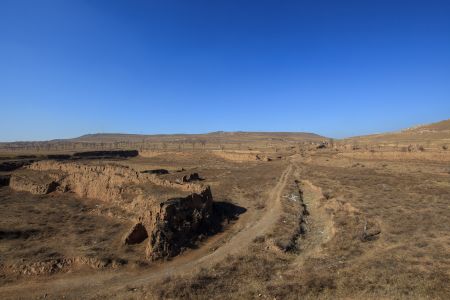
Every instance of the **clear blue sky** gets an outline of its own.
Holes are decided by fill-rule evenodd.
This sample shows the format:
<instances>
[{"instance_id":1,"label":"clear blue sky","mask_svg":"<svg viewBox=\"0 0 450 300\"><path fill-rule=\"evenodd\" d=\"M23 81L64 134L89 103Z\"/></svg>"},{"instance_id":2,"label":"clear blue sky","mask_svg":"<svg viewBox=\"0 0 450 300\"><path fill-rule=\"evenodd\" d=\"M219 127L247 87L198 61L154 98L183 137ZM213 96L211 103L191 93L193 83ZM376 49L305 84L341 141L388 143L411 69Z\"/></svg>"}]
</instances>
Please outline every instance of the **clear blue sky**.
<instances>
[{"instance_id":1,"label":"clear blue sky","mask_svg":"<svg viewBox=\"0 0 450 300\"><path fill-rule=\"evenodd\" d=\"M219 130L232 131L308 131L334 137L340 137L386 131L450 118L450 1L415 0L295 1L231 1L164 0L160 1L32 0L0 0L0 141L37 140L72 137L87 133L106 132L141 133L199 133Z\"/></svg>"}]
</instances>

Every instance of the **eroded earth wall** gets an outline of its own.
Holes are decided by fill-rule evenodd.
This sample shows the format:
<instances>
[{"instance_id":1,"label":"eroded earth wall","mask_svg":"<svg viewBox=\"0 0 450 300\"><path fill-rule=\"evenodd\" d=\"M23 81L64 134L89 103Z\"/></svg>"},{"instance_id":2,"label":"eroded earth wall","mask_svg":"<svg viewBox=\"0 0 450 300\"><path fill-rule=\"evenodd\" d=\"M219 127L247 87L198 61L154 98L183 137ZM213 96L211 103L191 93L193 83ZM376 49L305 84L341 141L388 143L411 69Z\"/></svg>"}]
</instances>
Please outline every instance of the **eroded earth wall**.
<instances>
[{"instance_id":1,"label":"eroded earth wall","mask_svg":"<svg viewBox=\"0 0 450 300\"><path fill-rule=\"evenodd\" d=\"M146 256L150 259L168 258L177 255L185 248L195 243L199 236L208 231L212 221L213 199L210 188L199 183L178 183L159 178L157 175L140 173L129 167L111 164L97 164L74 162L42 161L31 164L26 168L15 173L11 177L11 188L36 194L46 194L54 191L65 192L73 192L79 196L101 200L120 207L131 213L134 217L135 224L124 240L128 245L147 239Z\"/></svg>"}]
</instances>

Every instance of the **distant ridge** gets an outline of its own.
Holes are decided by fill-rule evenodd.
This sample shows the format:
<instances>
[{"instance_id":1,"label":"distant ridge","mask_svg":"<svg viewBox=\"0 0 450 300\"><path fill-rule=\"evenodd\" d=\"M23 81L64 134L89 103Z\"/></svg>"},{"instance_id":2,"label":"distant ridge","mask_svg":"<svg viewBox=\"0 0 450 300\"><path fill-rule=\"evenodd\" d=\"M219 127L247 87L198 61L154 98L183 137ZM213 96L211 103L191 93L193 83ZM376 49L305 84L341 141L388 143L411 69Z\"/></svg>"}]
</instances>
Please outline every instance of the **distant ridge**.
<instances>
[{"instance_id":1,"label":"distant ridge","mask_svg":"<svg viewBox=\"0 0 450 300\"><path fill-rule=\"evenodd\" d=\"M450 119L449 119L429 124L415 126L407 129L404 131L422 131L426 130L431 131L450 131Z\"/></svg>"},{"instance_id":2,"label":"distant ridge","mask_svg":"<svg viewBox=\"0 0 450 300\"><path fill-rule=\"evenodd\" d=\"M163 141L167 142L174 141L198 139L204 139L208 140L212 139L217 140L252 140L291 139L296 140L317 141L326 139L327 138L317 134L304 132L249 132L239 131L233 132L218 131L202 134L185 134L181 133L175 134L151 134L153 135L139 134L113 133L99 133L82 135L82 136L70 139L59 141L84 142L102 142L106 143L111 142L141 142L145 140L150 142L155 141Z\"/></svg>"},{"instance_id":3,"label":"distant ridge","mask_svg":"<svg viewBox=\"0 0 450 300\"><path fill-rule=\"evenodd\" d=\"M413 126L399 131L369 135L352 137L344 140L355 142L380 143L393 143L397 142L404 143L425 143L433 141L436 142L443 142L445 143L450 141L450 119L445 120L429 124Z\"/></svg>"},{"instance_id":4,"label":"distant ridge","mask_svg":"<svg viewBox=\"0 0 450 300\"><path fill-rule=\"evenodd\" d=\"M237 131L231 132L221 131L209 132L211 133L195 134L178 133L176 134L140 134L118 133L99 133L87 134L77 137L69 139L58 139L47 141L31 141L1 142L0 146L4 147L26 147L27 145L48 144L81 143L115 143L119 142L130 143L170 143L197 142L226 143L267 142L321 142L329 138L314 133L304 132L255 132ZM428 124L415 126L395 132L381 133L362 136L355 136L341 140L347 142L389 143L398 142L408 142L413 143L434 140L446 142L450 141L450 119Z\"/></svg>"}]
</instances>

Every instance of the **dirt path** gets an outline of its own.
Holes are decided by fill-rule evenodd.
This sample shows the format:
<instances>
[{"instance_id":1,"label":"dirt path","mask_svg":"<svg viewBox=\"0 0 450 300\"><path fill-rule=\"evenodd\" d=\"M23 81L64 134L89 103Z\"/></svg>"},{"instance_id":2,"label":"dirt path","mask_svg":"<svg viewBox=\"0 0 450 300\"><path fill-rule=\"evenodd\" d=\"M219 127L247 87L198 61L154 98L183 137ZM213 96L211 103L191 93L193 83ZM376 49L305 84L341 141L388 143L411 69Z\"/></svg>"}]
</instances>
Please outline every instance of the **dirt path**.
<instances>
[{"instance_id":1,"label":"dirt path","mask_svg":"<svg viewBox=\"0 0 450 300\"><path fill-rule=\"evenodd\" d=\"M335 235L335 230L331 215L319 204L323 196L321 189L315 186L309 180L301 180L300 187L303 193L303 200L307 207L309 213L308 222L307 238L303 240L302 239L301 248L302 255L299 255L295 262L296 265L302 265L306 259L313 257L319 257L323 255L322 249L323 249L322 245L329 241Z\"/></svg>"},{"instance_id":2,"label":"dirt path","mask_svg":"<svg viewBox=\"0 0 450 300\"><path fill-rule=\"evenodd\" d=\"M0 299L16 298L18 294L24 298L31 298L40 295L46 295L58 298L65 294L66 299L77 298L77 299L94 297L106 287L109 293L114 295L114 291L119 291L129 286L137 286L145 284L153 280L161 279L166 276L186 274L200 267L209 267L223 260L227 255L234 254L246 249L256 237L265 233L273 227L282 211L281 202L282 193L294 168L291 163L281 175L276 185L272 190L266 203L267 208L263 215L257 220L249 220L244 227L216 249L215 248L223 239L225 234L219 234L209 239L207 243L199 249L168 262L159 264L148 271L129 271L125 270L115 271L96 272L86 275L77 274L72 276L67 274L63 274L50 278L19 283L12 285L0 287Z\"/></svg>"}]
</instances>

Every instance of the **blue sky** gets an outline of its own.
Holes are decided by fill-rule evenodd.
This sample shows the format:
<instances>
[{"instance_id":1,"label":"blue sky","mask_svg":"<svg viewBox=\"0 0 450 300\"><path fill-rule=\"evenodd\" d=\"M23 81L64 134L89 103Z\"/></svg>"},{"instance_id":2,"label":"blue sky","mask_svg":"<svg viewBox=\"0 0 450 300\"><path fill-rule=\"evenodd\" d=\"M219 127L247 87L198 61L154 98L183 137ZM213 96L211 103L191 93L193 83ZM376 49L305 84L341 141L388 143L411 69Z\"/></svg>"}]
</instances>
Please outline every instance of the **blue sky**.
<instances>
[{"instance_id":1,"label":"blue sky","mask_svg":"<svg viewBox=\"0 0 450 300\"><path fill-rule=\"evenodd\" d=\"M87 133L106 132L141 133L198 133L221 130L230 131L307 131L334 137L341 137L387 131L450 118L450 1L382 1L312 1L204 1L166 0L162 1L0 0L0 141L38 140L73 137Z\"/></svg>"}]
</instances>

